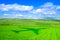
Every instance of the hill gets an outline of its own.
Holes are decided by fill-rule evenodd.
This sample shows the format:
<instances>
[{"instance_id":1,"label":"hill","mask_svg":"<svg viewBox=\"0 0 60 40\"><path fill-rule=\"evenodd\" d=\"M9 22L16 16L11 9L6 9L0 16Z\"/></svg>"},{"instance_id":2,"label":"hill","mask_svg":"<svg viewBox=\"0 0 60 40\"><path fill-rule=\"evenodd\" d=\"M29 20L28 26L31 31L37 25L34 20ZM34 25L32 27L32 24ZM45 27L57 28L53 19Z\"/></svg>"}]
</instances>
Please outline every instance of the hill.
<instances>
[{"instance_id":1,"label":"hill","mask_svg":"<svg viewBox=\"0 0 60 40\"><path fill-rule=\"evenodd\" d=\"M0 40L59 40L60 38L60 21L56 20L43 20L37 19L39 20L35 19L0 19Z\"/></svg>"}]
</instances>

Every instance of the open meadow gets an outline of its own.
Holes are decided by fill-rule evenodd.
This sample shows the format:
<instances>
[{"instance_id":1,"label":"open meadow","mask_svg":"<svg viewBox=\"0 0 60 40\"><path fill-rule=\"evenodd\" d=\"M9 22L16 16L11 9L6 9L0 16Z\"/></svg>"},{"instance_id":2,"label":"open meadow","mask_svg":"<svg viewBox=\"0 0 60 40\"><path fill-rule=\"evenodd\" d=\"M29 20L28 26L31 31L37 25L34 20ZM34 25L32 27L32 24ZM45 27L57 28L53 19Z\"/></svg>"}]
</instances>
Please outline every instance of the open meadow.
<instances>
[{"instance_id":1,"label":"open meadow","mask_svg":"<svg viewBox=\"0 0 60 40\"><path fill-rule=\"evenodd\" d=\"M0 19L0 40L60 40L60 21L48 20L43 20L29 19Z\"/></svg>"}]
</instances>

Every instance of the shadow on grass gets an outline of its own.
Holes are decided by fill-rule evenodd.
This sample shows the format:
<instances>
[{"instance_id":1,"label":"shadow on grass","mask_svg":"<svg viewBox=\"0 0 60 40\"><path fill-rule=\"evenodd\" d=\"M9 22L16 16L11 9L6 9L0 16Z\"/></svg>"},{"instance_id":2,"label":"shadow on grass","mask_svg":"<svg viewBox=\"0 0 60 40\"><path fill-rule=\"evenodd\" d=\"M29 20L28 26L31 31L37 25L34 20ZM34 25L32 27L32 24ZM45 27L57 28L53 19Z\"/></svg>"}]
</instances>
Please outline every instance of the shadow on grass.
<instances>
[{"instance_id":1,"label":"shadow on grass","mask_svg":"<svg viewBox=\"0 0 60 40\"><path fill-rule=\"evenodd\" d=\"M40 33L38 32L44 29L47 29L45 28L36 28L38 29L34 28L25 28L21 30L10 30L16 33L24 32L25 31L31 31L37 35Z\"/></svg>"}]
</instances>

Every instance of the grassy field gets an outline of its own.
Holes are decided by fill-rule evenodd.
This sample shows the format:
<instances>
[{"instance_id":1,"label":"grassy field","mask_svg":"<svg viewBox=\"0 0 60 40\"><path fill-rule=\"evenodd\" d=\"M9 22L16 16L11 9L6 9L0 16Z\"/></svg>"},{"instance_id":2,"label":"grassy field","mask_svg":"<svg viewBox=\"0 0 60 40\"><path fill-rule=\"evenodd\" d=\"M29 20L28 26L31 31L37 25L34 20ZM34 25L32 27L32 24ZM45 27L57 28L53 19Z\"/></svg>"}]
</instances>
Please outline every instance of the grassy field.
<instances>
[{"instance_id":1,"label":"grassy field","mask_svg":"<svg viewBox=\"0 0 60 40\"><path fill-rule=\"evenodd\" d=\"M0 19L0 40L60 40L60 21L46 20L39 20L29 19L31 20L27 19Z\"/></svg>"}]
</instances>

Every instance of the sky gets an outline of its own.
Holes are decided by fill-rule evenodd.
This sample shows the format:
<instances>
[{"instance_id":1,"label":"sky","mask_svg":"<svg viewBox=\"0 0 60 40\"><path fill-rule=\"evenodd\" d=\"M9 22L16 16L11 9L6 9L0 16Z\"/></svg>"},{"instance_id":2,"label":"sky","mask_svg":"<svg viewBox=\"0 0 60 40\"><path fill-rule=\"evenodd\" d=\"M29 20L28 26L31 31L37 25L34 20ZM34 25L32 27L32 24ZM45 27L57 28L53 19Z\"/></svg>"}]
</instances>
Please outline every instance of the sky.
<instances>
[{"instance_id":1,"label":"sky","mask_svg":"<svg viewBox=\"0 0 60 40\"><path fill-rule=\"evenodd\" d=\"M16 18L29 19L53 19L60 20L60 0L0 0L0 18Z\"/></svg>"}]
</instances>

